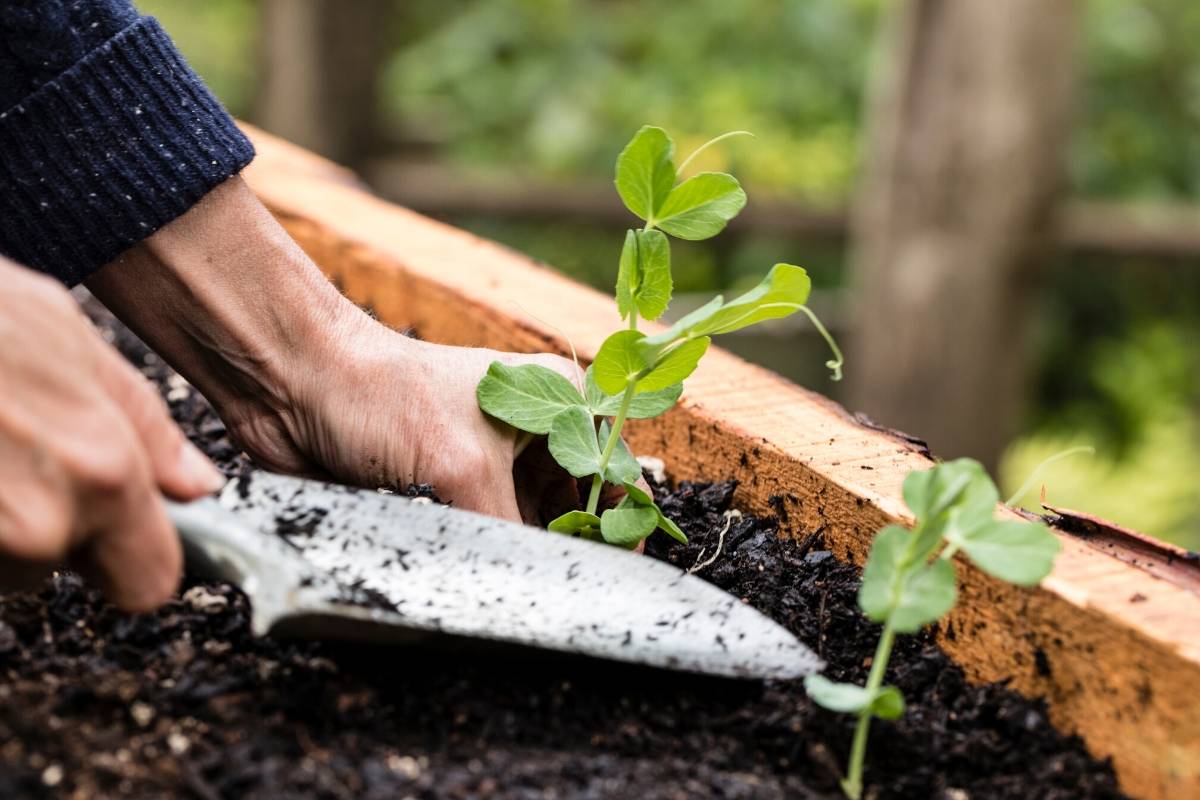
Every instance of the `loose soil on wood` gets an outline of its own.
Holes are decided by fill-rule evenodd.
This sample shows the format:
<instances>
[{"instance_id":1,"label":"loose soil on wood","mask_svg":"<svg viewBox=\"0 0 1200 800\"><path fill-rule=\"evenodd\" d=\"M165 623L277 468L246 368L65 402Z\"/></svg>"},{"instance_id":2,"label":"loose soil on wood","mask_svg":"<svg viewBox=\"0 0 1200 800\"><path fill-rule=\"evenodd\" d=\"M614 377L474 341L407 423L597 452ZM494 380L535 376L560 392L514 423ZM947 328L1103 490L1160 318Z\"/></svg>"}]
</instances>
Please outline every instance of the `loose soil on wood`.
<instances>
[{"instance_id":1,"label":"loose soil on wood","mask_svg":"<svg viewBox=\"0 0 1200 800\"><path fill-rule=\"evenodd\" d=\"M176 600L153 615L118 614L76 576L64 572L34 592L0 595L0 797L407 798L834 798L852 730L852 721L812 706L797 682L763 684L699 678L574 659L389 651L253 638L244 597L225 584L188 581ZM897 723L875 723L870 746L869 797L960 800L1121 797L1109 765L1090 759L1079 739L1061 735L1048 724L1044 707L998 685L970 686L928 635L900 639L888 677L910 698L908 712ZM697 573L782 622L828 661L831 678L864 682L878 632L856 610L857 573L824 551L819 535L791 541L778 538L775 521L742 517L730 526L717 559ZM132 361L160 385L183 429L232 476L250 469L205 402L125 330L94 308L102 328ZM686 547L656 534L646 552L686 569L713 555L733 496L733 484L684 484L665 496L663 509L692 536Z\"/></svg>"}]
</instances>

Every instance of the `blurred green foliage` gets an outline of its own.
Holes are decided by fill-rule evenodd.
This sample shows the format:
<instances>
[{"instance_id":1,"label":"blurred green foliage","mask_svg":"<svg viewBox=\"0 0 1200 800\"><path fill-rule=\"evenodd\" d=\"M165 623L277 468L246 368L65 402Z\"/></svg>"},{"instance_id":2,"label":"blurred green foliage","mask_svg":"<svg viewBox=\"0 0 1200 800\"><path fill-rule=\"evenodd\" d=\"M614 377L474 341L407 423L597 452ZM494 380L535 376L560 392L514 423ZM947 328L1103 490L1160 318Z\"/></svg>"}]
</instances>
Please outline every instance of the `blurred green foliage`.
<instances>
[{"instance_id":1,"label":"blurred green foliage","mask_svg":"<svg viewBox=\"0 0 1200 800\"><path fill-rule=\"evenodd\" d=\"M648 122L676 131L680 152L688 152L718 132L749 129L759 138L710 150L704 168L732 168L750 185L828 203L846 200L856 162L862 90L878 1L798 2L794 0L648 0L621 2L586 0L483 0L461 4L450 14L441 0L412 0L403 12L418 34L392 61L384 99L391 114L447 145L450 154L464 164L510 164L562 176L609 176L613 159L633 130Z\"/></svg>"},{"instance_id":2,"label":"blurred green foliage","mask_svg":"<svg viewBox=\"0 0 1200 800\"><path fill-rule=\"evenodd\" d=\"M1088 0L1083 31L1081 105L1072 154L1073 179L1080 194L1126 199L1146 197L1200 199L1200 24L1200 4L1192 0Z\"/></svg>"},{"instance_id":3,"label":"blurred green foliage","mask_svg":"<svg viewBox=\"0 0 1200 800\"><path fill-rule=\"evenodd\" d=\"M1200 475L1200 429L1194 409L1197 358L1194 336L1184 335L1177 326L1161 323L1138 329L1130 338L1101 340L1094 345L1096 353L1084 362L1088 373L1082 377L1097 388L1096 401L1069 406L1063 419L1054 419L1037 432L1021 438L1010 447L1001 466L1001 482L1008 487L1017 487L1042 460L1071 446L1086 444L1098 448L1095 457L1077 456L1049 465L1038 484L1018 501L1024 507L1040 512L1040 490L1044 485L1048 504L1086 511L1167 538L1189 548L1200 549L1200 493L1195 476ZM1070 418L1102 408L1116 412L1121 418L1110 426L1106 420L1083 420L1071 425Z\"/></svg>"}]
</instances>

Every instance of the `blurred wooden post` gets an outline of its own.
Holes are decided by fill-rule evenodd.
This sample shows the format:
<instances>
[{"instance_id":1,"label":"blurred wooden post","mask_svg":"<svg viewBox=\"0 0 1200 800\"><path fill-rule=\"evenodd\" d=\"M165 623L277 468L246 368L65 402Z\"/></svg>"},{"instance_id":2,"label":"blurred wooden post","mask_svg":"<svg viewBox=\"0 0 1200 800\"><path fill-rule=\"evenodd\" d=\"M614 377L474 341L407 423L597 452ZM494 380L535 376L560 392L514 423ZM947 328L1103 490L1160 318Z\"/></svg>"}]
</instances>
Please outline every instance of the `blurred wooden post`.
<instances>
[{"instance_id":1,"label":"blurred wooden post","mask_svg":"<svg viewBox=\"0 0 1200 800\"><path fill-rule=\"evenodd\" d=\"M391 4L386 0L261 0L261 36L262 82L254 120L263 127L294 142L345 164L358 164L374 145L379 74L385 53L388 14Z\"/></svg>"},{"instance_id":2,"label":"blurred wooden post","mask_svg":"<svg viewBox=\"0 0 1200 800\"><path fill-rule=\"evenodd\" d=\"M1036 302L1032 279L1052 254L1057 211L1064 186L1064 157L1073 89L1074 41L1080 6L1073 0L908 0L895 11L887 32L889 49L870 104L867 161L852 222L853 260L857 282L855 334L849 364L851 404L881 423L927 438L936 454L947 456L972 455L992 466L1014 431L1023 398L1027 311Z\"/></svg>"}]
</instances>

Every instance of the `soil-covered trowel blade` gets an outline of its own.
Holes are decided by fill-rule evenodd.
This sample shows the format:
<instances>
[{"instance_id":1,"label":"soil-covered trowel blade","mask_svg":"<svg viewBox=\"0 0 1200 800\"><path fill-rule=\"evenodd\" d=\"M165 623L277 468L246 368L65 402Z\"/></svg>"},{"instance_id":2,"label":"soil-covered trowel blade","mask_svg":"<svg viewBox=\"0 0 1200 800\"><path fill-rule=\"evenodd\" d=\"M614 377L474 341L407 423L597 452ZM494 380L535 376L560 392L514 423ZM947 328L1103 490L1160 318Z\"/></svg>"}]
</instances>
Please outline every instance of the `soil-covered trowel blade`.
<instances>
[{"instance_id":1,"label":"soil-covered trowel blade","mask_svg":"<svg viewBox=\"0 0 1200 800\"><path fill-rule=\"evenodd\" d=\"M795 678L819 670L821 660L782 627L730 595L663 562L615 548L407 498L259 472L229 486L209 508L176 507L174 516L194 512L185 524L192 527L215 514L243 530L216 550L240 549L236 556L189 552L189 557L241 585L251 598L257 631L309 637L401 641L448 637L493 641L721 676L757 678Z\"/></svg>"}]
</instances>

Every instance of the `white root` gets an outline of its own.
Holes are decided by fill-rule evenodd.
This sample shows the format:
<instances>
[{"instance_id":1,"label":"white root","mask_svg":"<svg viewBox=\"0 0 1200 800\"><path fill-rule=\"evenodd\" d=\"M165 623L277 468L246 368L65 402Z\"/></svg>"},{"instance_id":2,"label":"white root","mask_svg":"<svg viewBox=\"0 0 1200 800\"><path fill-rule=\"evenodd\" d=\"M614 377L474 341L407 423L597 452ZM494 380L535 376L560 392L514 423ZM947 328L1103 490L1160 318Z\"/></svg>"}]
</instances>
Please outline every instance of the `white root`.
<instances>
[{"instance_id":1,"label":"white root","mask_svg":"<svg viewBox=\"0 0 1200 800\"><path fill-rule=\"evenodd\" d=\"M700 559L704 554L703 548L698 555L697 562L692 567L687 570L687 574L693 574L709 566L716 561L720 555L723 548L724 539L735 519L740 519L742 516L741 512L735 509L724 512L725 524L720 532L717 547L711 557L701 563Z\"/></svg>"}]
</instances>

